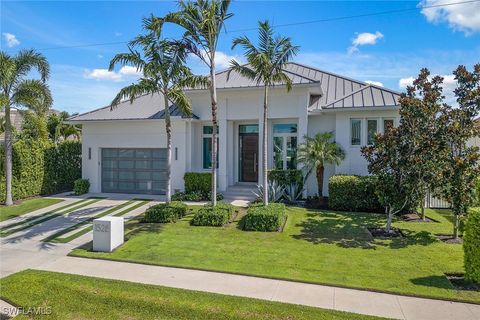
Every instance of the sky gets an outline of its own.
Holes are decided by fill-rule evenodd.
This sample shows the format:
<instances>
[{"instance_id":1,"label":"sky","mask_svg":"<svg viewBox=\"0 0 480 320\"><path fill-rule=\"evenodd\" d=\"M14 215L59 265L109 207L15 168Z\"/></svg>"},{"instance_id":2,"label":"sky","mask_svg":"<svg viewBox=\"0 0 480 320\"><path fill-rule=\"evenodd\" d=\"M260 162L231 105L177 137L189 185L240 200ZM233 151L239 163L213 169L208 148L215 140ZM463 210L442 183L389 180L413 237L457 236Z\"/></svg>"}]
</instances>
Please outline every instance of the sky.
<instances>
[{"instance_id":1,"label":"sky","mask_svg":"<svg viewBox=\"0 0 480 320\"><path fill-rule=\"evenodd\" d=\"M386 87L402 92L424 66L434 74L445 76L446 101L453 102L451 91L456 85L452 72L460 63L471 69L475 63L480 63L480 1L425 9L420 7L459 2L463 0L378 1L237 1L232 2L230 10L235 15L226 22L226 30L221 34L217 54L217 65L220 70L227 68L231 58L244 62L241 49L231 50L232 39L244 35L256 40L258 20L269 20L275 27L276 33L291 37L293 44L300 46L300 52L293 60L324 70ZM177 3L170 1L2 1L0 3L0 21L1 50L13 55L22 49L34 48L46 56L51 66L51 75L48 81L54 100L54 108L72 113L89 111L109 104L120 88L137 80L139 75L133 67L118 68L113 72L108 71L109 62L115 54L127 51L127 42L142 32L142 18L152 15L161 16L177 9ZM205 73L206 69L199 60L192 58L187 62L195 73ZM165 36L176 37L182 35L179 29L172 26L165 29Z\"/></svg>"}]
</instances>

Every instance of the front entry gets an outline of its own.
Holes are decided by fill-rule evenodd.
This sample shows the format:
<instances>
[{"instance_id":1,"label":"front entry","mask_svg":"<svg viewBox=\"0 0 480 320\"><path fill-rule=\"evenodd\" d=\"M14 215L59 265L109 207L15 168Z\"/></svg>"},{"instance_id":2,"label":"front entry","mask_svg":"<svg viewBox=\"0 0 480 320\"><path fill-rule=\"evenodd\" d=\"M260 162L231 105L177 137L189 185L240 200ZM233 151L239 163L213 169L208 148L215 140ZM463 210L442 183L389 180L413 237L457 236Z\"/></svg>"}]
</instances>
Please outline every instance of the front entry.
<instances>
[{"instance_id":1,"label":"front entry","mask_svg":"<svg viewBox=\"0 0 480 320\"><path fill-rule=\"evenodd\" d=\"M258 125L249 125L247 126L240 126L239 140L240 152L240 180L243 182L258 182Z\"/></svg>"}]
</instances>

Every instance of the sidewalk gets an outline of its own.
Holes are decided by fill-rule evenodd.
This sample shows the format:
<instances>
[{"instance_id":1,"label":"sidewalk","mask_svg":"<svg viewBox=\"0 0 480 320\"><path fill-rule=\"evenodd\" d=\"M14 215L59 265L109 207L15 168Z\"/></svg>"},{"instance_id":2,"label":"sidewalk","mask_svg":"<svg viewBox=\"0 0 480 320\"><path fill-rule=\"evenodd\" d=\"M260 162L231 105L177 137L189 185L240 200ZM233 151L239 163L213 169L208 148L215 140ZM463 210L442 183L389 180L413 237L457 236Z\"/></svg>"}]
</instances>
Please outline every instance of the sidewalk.
<instances>
[{"instance_id":1,"label":"sidewalk","mask_svg":"<svg viewBox=\"0 0 480 320\"><path fill-rule=\"evenodd\" d=\"M65 257L40 265L35 269L134 282L238 296L269 300L363 314L398 319L409 319L439 320L443 319L470 320L480 319L480 305L410 297L366 291L262 278L196 270L166 267L92 259L69 257Z\"/></svg>"}]
</instances>

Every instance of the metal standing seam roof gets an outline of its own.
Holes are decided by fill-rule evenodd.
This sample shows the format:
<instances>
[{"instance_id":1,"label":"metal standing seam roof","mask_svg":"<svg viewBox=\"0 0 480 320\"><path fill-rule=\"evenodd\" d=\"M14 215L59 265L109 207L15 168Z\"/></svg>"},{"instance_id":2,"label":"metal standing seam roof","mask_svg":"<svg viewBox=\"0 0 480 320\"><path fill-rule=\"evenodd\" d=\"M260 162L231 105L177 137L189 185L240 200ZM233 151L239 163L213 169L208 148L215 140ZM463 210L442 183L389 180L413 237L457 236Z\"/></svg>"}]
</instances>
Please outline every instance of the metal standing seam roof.
<instances>
[{"instance_id":1,"label":"metal standing seam roof","mask_svg":"<svg viewBox=\"0 0 480 320\"><path fill-rule=\"evenodd\" d=\"M159 93L152 95L148 94L139 97L132 102L128 101L124 101L117 105L113 110L108 106L88 112L70 118L69 121L83 121L106 120L134 120L157 119L164 119L165 113L163 95ZM184 114L181 111L177 106L171 105L169 109L171 116L176 117L199 119L199 117L194 114L188 117Z\"/></svg>"},{"instance_id":2,"label":"metal standing seam roof","mask_svg":"<svg viewBox=\"0 0 480 320\"><path fill-rule=\"evenodd\" d=\"M381 87L301 64L294 62L289 62L284 69L292 81L293 85L318 85L321 89L322 94L312 95L310 98L309 111L325 109L380 107L394 107L399 105L400 93ZM164 117L164 105L163 96L159 93L152 95L143 95L131 102L125 101L119 104L115 109L111 110L109 106L78 115L69 119L71 121L110 120L123 120L160 119ZM216 73L217 89L261 87L262 83L246 78L235 72L231 73L227 80L227 70ZM176 106L170 106L170 115L185 117ZM185 90L187 91L206 90L205 88ZM197 115L192 115L191 118L198 119Z\"/></svg>"}]
</instances>

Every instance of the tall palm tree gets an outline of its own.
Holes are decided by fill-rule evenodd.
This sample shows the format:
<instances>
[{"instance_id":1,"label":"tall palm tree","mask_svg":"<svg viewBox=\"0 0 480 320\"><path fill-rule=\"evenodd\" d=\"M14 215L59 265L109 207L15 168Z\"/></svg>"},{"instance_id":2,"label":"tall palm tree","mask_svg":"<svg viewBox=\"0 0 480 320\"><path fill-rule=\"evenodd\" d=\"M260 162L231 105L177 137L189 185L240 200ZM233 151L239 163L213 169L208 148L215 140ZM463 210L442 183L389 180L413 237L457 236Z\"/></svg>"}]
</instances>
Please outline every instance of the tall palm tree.
<instances>
[{"instance_id":1,"label":"tall palm tree","mask_svg":"<svg viewBox=\"0 0 480 320\"><path fill-rule=\"evenodd\" d=\"M68 112L63 111L58 114L53 113L48 116L47 122L47 126L49 133L49 138L56 143L67 140L69 138L73 137L77 140L80 140L81 134L81 128L77 125L73 125L66 123L67 119L71 116Z\"/></svg>"},{"instance_id":2,"label":"tall palm tree","mask_svg":"<svg viewBox=\"0 0 480 320\"><path fill-rule=\"evenodd\" d=\"M239 37L234 39L232 49L239 45L245 50L245 56L248 62L248 65L241 65L235 60L230 61L231 66L228 71L227 78L233 70L234 71L263 85L264 89L263 116L263 151L262 155L263 177L263 181L264 190L268 190L268 185L267 158L268 160L267 143L268 91L270 87L281 84L286 86L287 91L290 91L292 87L292 81L284 70L285 65L298 53L299 47L292 45L290 37L274 36L273 30L268 21L259 22L258 44L256 45L246 36ZM264 205L268 205L268 193L264 191L263 198Z\"/></svg>"},{"instance_id":3,"label":"tall palm tree","mask_svg":"<svg viewBox=\"0 0 480 320\"><path fill-rule=\"evenodd\" d=\"M224 26L225 21L234 15L228 11L231 0L207 0L185 1L181 0L179 3L180 11L169 14L165 17L165 21L174 23L180 26L185 30L182 40L178 41L191 53L197 56L209 69L209 79L208 88L210 92L213 130L212 139L212 205L215 206L217 201L216 197L217 191L217 139L218 128L217 117L217 103L216 82L215 75L216 71L215 58L219 36Z\"/></svg>"},{"instance_id":4,"label":"tall palm tree","mask_svg":"<svg viewBox=\"0 0 480 320\"><path fill-rule=\"evenodd\" d=\"M164 100L164 114L167 139L167 181L166 202L171 203L171 159L172 155L171 138L171 122L169 106L172 102L186 115L191 114L191 105L189 100L182 89L186 87L194 87L207 84L206 77L194 76L186 65L187 52L183 47L162 38L161 34L163 22L162 18L152 17L143 20L143 27L146 33L138 36L129 42L129 52L117 54L111 61L109 68L111 72L117 64L135 66L137 70L142 72L141 78L135 83L121 89L111 103L111 107L115 108L123 99L129 99L131 104L138 97L145 94L162 93ZM141 51L136 51L134 47L138 47Z\"/></svg>"},{"instance_id":5,"label":"tall palm tree","mask_svg":"<svg viewBox=\"0 0 480 320\"><path fill-rule=\"evenodd\" d=\"M6 195L5 204L8 206L13 204L12 197L12 127L10 115L11 108L26 108L39 112L44 111L51 107L52 103L52 97L46 82L49 76L50 70L47 60L43 55L33 50L22 50L15 55L13 57L5 52L0 52L0 109L5 111L5 165L6 187ZM37 71L41 79L27 79L32 69Z\"/></svg>"},{"instance_id":6,"label":"tall palm tree","mask_svg":"<svg viewBox=\"0 0 480 320\"><path fill-rule=\"evenodd\" d=\"M332 141L333 137L334 137L332 133L328 132L325 133L318 133L313 137L304 136L304 142L298 147L298 161L303 164L307 171L307 175L314 170L316 171L316 175L318 188L318 193L320 197L323 197L323 191L324 169L325 164L333 164L338 165L345 159L345 153L341 147L336 142Z\"/></svg>"}]
</instances>

